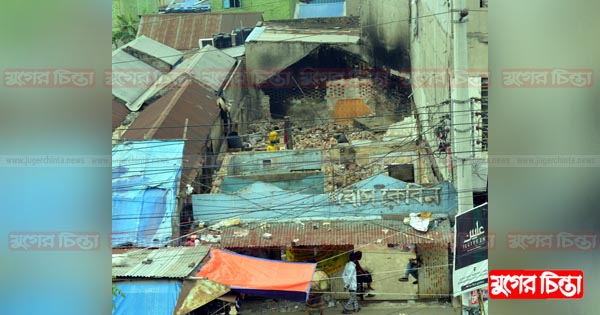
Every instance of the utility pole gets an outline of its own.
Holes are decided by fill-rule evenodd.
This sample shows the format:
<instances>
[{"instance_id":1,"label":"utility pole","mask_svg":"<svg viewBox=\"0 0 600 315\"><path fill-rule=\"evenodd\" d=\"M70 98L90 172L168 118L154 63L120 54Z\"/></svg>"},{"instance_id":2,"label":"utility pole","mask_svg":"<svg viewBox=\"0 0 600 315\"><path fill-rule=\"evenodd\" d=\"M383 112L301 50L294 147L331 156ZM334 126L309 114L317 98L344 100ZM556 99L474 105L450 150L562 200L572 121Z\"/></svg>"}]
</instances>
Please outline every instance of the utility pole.
<instances>
[{"instance_id":1,"label":"utility pole","mask_svg":"<svg viewBox=\"0 0 600 315\"><path fill-rule=\"evenodd\" d=\"M454 29L453 40L453 54L454 58L451 90L452 134L452 153L455 164L455 178L456 188L458 192L458 212L461 213L473 208L472 177L472 173L471 160L473 151L472 114L468 88L468 57L467 34L467 20L468 12L465 0L452 0L452 9L453 15L452 20Z\"/></svg>"},{"instance_id":2,"label":"utility pole","mask_svg":"<svg viewBox=\"0 0 600 315\"><path fill-rule=\"evenodd\" d=\"M468 11L465 0L451 0L452 9L451 13L453 29L453 68L451 84L452 142L452 157L455 167L454 173L455 177L455 184L458 194L458 213L462 213L473 208L472 178L471 156L473 148L472 119L471 107L468 88L468 56L467 33ZM465 293L461 297L461 306L463 301L469 301L470 293Z\"/></svg>"}]
</instances>

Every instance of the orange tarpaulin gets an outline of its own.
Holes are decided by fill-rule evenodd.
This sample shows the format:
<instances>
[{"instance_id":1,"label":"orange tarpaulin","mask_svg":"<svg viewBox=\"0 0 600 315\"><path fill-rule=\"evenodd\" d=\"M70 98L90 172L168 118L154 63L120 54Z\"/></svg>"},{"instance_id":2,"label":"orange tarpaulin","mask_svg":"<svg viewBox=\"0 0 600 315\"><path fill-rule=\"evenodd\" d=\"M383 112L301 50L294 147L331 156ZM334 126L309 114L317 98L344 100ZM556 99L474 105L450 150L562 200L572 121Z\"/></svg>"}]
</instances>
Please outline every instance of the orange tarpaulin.
<instances>
[{"instance_id":1,"label":"orange tarpaulin","mask_svg":"<svg viewBox=\"0 0 600 315\"><path fill-rule=\"evenodd\" d=\"M210 261L203 267L197 275L199 277L205 277L212 281L229 285L232 289L236 288L241 289L250 289L246 292L254 291L258 293L264 293L272 290L275 296L277 291L281 293L288 292L301 293L303 297L308 293L314 272L316 268L316 263L298 263L270 260L252 257L213 248L210 253L211 257ZM278 294L284 296L299 296L296 294Z\"/></svg>"}]
</instances>

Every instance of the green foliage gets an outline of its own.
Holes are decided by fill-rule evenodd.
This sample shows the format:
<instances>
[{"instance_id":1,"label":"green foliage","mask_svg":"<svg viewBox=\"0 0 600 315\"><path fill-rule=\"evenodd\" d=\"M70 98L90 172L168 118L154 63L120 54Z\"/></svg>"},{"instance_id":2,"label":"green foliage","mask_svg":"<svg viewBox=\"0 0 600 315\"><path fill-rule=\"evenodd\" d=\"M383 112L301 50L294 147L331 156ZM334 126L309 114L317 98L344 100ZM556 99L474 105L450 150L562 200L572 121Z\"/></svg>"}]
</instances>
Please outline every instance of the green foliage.
<instances>
[{"instance_id":1,"label":"green foliage","mask_svg":"<svg viewBox=\"0 0 600 315\"><path fill-rule=\"evenodd\" d=\"M113 298L112 307L114 310L116 307L116 306L114 302L114 298L119 296L123 298L126 296L124 294L113 282L112 287L112 294ZM115 277L116 276L112 276L113 281Z\"/></svg>"},{"instance_id":2,"label":"green foliage","mask_svg":"<svg viewBox=\"0 0 600 315\"><path fill-rule=\"evenodd\" d=\"M129 42L135 39L137 34L139 20L130 14L128 15L120 15L116 16L116 26L113 30L112 35L112 43L117 47L122 44Z\"/></svg>"}]
</instances>

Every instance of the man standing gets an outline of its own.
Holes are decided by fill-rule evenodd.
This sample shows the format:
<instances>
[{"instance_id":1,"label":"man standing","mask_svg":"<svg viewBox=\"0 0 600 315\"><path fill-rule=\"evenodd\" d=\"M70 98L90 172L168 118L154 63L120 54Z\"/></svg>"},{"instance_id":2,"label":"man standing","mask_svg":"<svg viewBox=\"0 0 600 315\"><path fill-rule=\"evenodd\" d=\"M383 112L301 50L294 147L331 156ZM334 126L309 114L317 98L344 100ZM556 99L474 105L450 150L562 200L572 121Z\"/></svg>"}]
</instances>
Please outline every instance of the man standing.
<instances>
[{"instance_id":1,"label":"man standing","mask_svg":"<svg viewBox=\"0 0 600 315\"><path fill-rule=\"evenodd\" d=\"M344 290L348 290L350 296L348 301L344 307L343 314L348 314L360 311L360 307L357 300L357 275L356 270L355 257L354 253L350 253L348 262L345 266L342 276L344 284Z\"/></svg>"}]
</instances>

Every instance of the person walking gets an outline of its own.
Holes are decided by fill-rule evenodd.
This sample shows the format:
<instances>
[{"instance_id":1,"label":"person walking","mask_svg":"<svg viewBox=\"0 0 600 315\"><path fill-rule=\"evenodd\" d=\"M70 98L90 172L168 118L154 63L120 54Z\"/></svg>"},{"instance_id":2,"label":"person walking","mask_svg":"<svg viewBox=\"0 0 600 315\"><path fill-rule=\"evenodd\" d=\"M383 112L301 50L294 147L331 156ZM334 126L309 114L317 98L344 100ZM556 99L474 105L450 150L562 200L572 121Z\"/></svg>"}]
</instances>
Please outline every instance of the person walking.
<instances>
[{"instance_id":1,"label":"person walking","mask_svg":"<svg viewBox=\"0 0 600 315\"><path fill-rule=\"evenodd\" d=\"M349 314L353 312L357 312L361 309L358 303L357 296L357 285L356 260L354 252L349 254L349 260L346 264L342 276L344 284L344 290L349 290L349 298L348 302L344 306L343 314Z\"/></svg>"}]
</instances>

